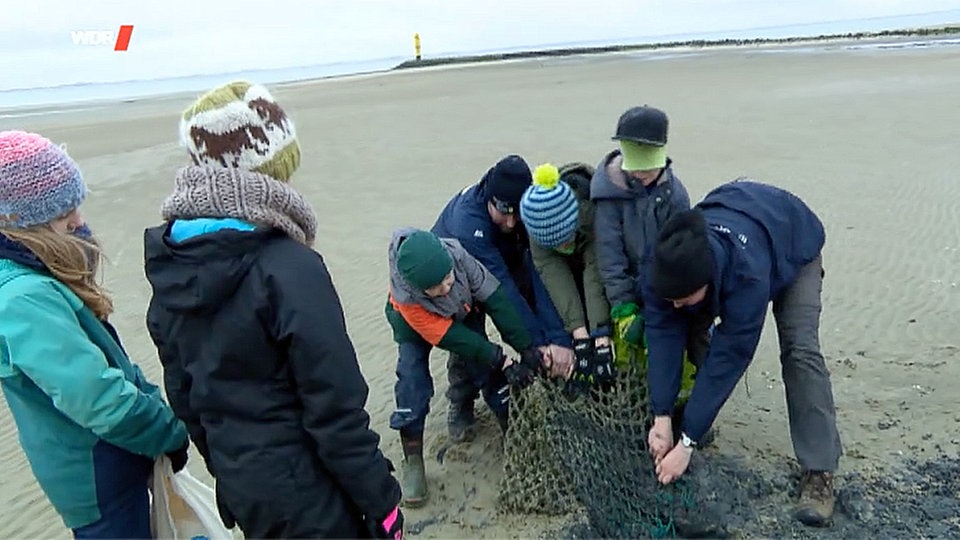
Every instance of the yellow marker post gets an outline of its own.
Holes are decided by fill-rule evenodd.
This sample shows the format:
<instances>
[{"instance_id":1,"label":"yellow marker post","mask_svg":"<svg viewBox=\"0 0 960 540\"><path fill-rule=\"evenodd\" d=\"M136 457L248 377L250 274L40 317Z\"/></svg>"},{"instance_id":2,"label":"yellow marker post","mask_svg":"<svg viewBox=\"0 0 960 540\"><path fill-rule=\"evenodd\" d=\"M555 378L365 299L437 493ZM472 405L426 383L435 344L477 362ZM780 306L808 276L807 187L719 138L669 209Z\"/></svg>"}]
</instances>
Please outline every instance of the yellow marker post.
<instances>
[{"instance_id":1,"label":"yellow marker post","mask_svg":"<svg viewBox=\"0 0 960 540\"><path fill-rule=\"evenodd\" d=\"M421 60L421 42L420 38L419 33L414 33L415 56L416 60L419 61Z\"/></svg>"}]
</instances>

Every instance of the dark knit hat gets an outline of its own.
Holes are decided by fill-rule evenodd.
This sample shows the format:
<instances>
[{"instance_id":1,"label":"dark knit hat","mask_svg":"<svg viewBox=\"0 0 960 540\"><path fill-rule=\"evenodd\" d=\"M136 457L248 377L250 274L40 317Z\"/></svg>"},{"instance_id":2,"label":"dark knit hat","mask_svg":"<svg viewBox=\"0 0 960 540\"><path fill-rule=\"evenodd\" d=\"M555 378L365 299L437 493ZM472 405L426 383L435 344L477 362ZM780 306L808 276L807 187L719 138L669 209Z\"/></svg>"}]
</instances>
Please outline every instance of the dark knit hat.
<instances>
[{"instance_id":1,"label":"dark knit hat","mask_svg":"<svg viewBox=\"0 0 960 540\"><path fill-rule=\"evenodd\" d=\"M446 248L435 234L427 231L419 230L405 237L397 250L397 269L405 281L420 290L425 290L440 284L452 269L452 260Z\"/></svg>"},{"instance_id":2,"label":"dark knit hat","mask_svg":"<svg viewBox=\"0 0 960 540\"><path fill-rule=\"evenodd\" d=\"M695 208L672 216L663 226L657 240L651 271L651 277L653 288L660 297L667 299L680 299L689 296L711 281L714 263L707 235L707 225L702 213Z\"/></svg>"},{"instance_id":3,"label":"dark knit hat","mask_svg":"<svg viewBox=\"0 0 960 540\"><path fill-rule=\"evenodd\" d=\"M500 212L508 214L516 213L521 199L525 191L532 184L532 174L530 168L523 158L517 155L509 155L498 162L488 171L485 177L485 195L488 202L493 202Z\"/></svg>"}]
</instances>

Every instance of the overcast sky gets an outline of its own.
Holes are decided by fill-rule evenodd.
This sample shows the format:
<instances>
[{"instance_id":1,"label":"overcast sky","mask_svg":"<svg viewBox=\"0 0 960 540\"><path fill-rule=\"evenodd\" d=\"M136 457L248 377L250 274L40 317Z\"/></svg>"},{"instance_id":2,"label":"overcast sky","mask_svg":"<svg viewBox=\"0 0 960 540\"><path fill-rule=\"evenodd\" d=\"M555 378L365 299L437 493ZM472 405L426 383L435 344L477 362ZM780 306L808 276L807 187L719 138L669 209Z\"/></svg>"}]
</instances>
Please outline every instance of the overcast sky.
<instances>
[{"instance_id":1,"label":"overcast sky","mask_svg":"<svg viewBox=\"0 0 960 540\"><path fill-rule=\"evenodd\" d=\"M910 15L960 9L960 0L439 0L166 0L4 0L0 16L0 90L76 83L146 79L258 69L278 68L411 55L413 32L421 33L424 54L475 51L510 47L631 38ZM128 52L114 52L111 47L77 46L71 39L71 30L117 30L121 24L133 24L134 29Z\"/></svg>"}]
</instances>

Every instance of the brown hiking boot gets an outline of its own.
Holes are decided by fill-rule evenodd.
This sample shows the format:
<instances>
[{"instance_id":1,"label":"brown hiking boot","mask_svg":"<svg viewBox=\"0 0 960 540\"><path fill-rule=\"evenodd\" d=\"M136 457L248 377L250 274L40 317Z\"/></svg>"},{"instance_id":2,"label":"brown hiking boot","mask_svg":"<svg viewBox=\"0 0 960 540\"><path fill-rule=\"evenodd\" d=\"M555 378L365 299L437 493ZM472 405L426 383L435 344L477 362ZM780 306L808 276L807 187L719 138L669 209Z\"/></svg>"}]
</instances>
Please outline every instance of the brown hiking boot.
<instances>
[{"instance_id":1,"label":"brown hiking boot","mask_svg":"<svg viewBox=\"0 0 960 540\"><path fill-rule=\"evenodd\" d=\"M816 471L807 471L803 473L800 486L801 490L800 498L795 513L796 519L806 525L820 527L828 525L832 519L835 503L835 496L833 488L833 473Z\"/></svg>"}]
</instances>

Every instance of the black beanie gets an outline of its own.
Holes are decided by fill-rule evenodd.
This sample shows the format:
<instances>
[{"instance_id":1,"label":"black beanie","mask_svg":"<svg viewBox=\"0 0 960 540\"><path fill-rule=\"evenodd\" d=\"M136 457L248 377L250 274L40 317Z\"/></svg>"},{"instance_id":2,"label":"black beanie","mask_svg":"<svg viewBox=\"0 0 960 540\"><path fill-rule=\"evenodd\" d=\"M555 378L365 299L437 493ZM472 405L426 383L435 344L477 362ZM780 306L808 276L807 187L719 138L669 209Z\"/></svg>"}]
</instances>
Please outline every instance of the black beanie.
<instances>
[{"instance_id":1,"label":"black beanie","mask_svg":"<svg viewBox=\"0 0 960 540\"><path fill-rule=\"evenodd\" d=\"M662 298L674 300L689 296L711 281L714 263L707 235L707 225L701 212L695 208L672 216L662 227L655 247L651 279L654 290Z\"/></svg>"},{"instance_id":2,"label":"black beanie","mask_svg":"<svg viewBox=\"0 0 960 540\"><path fill-rule=\"evenodd\" d=\"M523 194L532 183L532 173L524 159L516 155L509 155L498 162L488 171L485 177L485 195L488 203L494 198L517 209Z\"/></svg>"}]
</instances>

